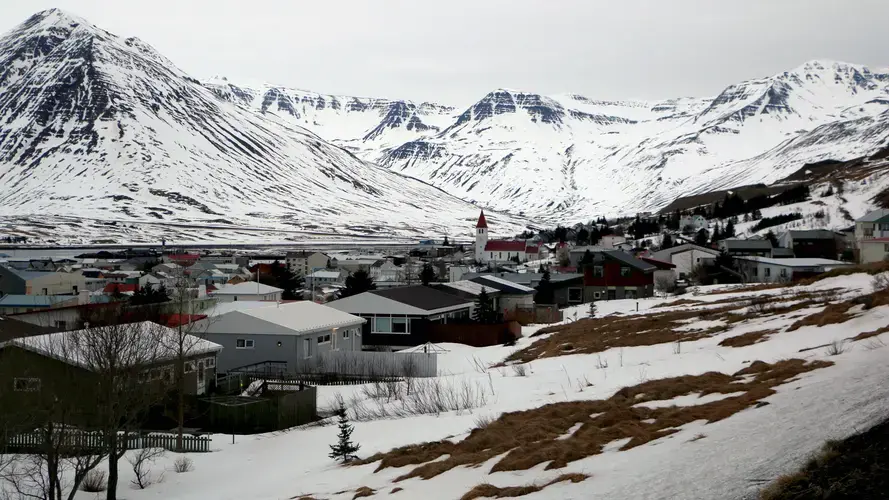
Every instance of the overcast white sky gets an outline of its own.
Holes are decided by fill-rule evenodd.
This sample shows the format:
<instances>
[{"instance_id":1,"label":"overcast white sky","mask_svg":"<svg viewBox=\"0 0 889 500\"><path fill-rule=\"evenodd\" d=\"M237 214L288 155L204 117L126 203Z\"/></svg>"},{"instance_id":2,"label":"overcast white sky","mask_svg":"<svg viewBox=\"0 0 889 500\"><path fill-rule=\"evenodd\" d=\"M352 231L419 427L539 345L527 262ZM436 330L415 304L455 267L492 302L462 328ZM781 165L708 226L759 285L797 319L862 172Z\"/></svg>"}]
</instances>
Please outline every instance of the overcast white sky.
<instances>
[{"instance_id":1,"label":"overcast white sky","mask_svg":"<svg viewBox=\"0 0 889 500\"><path fill-rule=\"evenodd\" d=\"M8 30L39 10L58 6L118 35L140 37L198 79L216 75L226 76L232 81L263 81L326 93L428 100L463 106L475 101L494 88L507 87L546 94L573 92L596 98L659 98L714 95L730 83L789 70L810 59L831 59L882 67L889 67L889 0L608 0L451 0L447 1L405 0L151 0L3 0L0 4L0 32Z\"/></svg>"}]
</instances>

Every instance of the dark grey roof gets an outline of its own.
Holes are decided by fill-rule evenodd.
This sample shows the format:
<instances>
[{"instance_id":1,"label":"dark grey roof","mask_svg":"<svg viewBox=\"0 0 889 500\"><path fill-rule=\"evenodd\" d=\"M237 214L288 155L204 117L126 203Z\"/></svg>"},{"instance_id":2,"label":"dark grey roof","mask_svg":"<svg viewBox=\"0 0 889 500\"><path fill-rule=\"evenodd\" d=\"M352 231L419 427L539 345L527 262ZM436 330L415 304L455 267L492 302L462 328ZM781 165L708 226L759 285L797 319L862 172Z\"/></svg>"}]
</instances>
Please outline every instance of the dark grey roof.
<instances>
[{"instance_id":1,"label":"dark grey roof","mask_svg":"<svg viewBox=\"0 0 889 500\"><path fill-rule=\"evenodd\" d=\"M772 248L772 257L792 258L795 254L793 249L789 248Z\"/></svg>"},{"instance_id":2,"label":"dark grey roof","mask_svg":"<svg viewBox=\"0 0 889 500\"><path fill-rule=\"evenodd\" d=\"M479 276L469 281L488 287L493 288L504 294L513 295L532 295L536 292L534 289L529 287L507 279L492 275L485 276Z\"/></svg>"},{"instance_id":3,"label":"dark grey roof","mask_svg":"<svg viewBox=\"0 0 889 500\"><path fill-rule=\"evenodd\" d=\"M527 273L502 272L498 273L465 273L462 278L473 281L480 276L494 276L511 282L528 286L532 283L537 283L543 278L543 273ZM550 279L552 283L558 283L578 279L582 279L584 275L577 273L551 273Z\"/></svg>"},{"instance_id":4,"label":"dark grey roof","mask_svg":"<svg viewBox=\"0 0 889 500\"><path fill-rule=\"evenodd\" d=\"M429 311L471 303L465 299L456 296L424 285L416 285L382 290L375 290L368 293L370 293L421 309Z\"/></svg>"},{"instance_id":5,"label":"dark grey roof","mask_svg":"<svg viewBox=\"0 0 889 500\"><path fill-rule=\"evenodd\" d=\"M54 271L41 271L23 270L19 270L12 268L8 268L11 272L26 281L29 280L45 276L53 272Z\"/></svg>"},{"instance_id":6,"label":"dark grey roof","mask_svg":"<svg viewBox=\"0 0 889 500\"><path fill-rule=\"evenodd\" d=\"M833 240L836 236L833 231L822 229L818 229L816 230L791 230L790 233L791 238L795 240Z\"/></svg>"},{"instance_id":7,"label":"dark grey roof","mask_svg":"<svg viewBox=\"0 0 889 500\"><path fill-rule=\"evenodd\" d=\"M767 250L772 248L772 245L770 241L766 239L751 239L745 240L733 239L729 239L722 242L728 250Z\"/></svg>"},{"instance_id":8,"label":"dark grey roof","mask_svg":"<svg viewBox=\"0 0 889 500\"><path fill-rule=\"evenodd\" d=\"M889 220L889 210L885 209L880 209L868 213L855 221L858 222L887 222L883 220L884 218Z\"/></svg>"},{"instance_id":9,"label":"dark grey roof","mask_svg":"<svg viewBox=\"0 0 889 500\"><path fill-rule=\"evenodd\" d=\"M623 263L642 271L653 271L658 268L652 264L646 262L636 258L628 253L618 250L603 251L603 253Z\"/></svg>"}]
</instances>

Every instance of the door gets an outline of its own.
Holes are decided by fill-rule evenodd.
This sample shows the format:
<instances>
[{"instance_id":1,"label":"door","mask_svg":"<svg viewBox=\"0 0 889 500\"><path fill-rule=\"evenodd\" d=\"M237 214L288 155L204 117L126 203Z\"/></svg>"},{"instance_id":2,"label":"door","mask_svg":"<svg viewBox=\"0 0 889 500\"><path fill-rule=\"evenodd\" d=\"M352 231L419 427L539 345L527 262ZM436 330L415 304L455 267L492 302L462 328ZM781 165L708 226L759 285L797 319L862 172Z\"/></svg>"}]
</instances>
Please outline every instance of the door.
<instances>
[{"instance_id":1,"label":"door","mask_svg":"<svg viewBox=\"0 0 889 500\"><path fill-rule=\"evenodd\" d=\"M608 300L615 300L616 298L616 290L608 290Z\"/></svg>"},{"instance_id":2,"label":"door","mask_svg":"<svg viewBox=\"0 0 889 500\"><path fill-rule=\"evenodd\" d=\"M197 363L197 394L200 395L204 394L206 391L206 382L205 365L205 361L202 360Z\"/></svg>"}]
</instances>

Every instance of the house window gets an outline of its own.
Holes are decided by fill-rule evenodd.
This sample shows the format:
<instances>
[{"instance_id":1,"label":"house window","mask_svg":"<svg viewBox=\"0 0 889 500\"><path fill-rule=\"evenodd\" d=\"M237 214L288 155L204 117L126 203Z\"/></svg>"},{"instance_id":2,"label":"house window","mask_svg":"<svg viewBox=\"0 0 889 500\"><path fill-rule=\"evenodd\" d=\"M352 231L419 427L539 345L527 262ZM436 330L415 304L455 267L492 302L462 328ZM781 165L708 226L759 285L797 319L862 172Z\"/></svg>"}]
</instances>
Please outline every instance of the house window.
<instances>
[{"instance_id":1,"label":"house window","mask_svg":"<svg viewBox=\"0 0 889 500\"><path fill-rule=\"evenodd\" d=\"M54 321L54 324L55 328L64 330L65 329L67 328L67 325L65 321L60 321L56 320L58 321Z\"/></svg>"},{"instance_id":2,"label":"house window","mask_svg":"<svg viewBox=\"0 0 889 500\"><path fill-rule=\"evenodd\" d=\"M767 267L764 270L764 276L766 277L770 277L771 275L771 268Z\"/></svg>"},{"instance_id":3,"label":"house window","mask_svg":"<svg viewBox=\"0 0 889 500\"><path fill-rule=\"evenodd\" d=\"M884 244L884 252L885 252L889 253L889 244Z\"/></svg>"},{"instance_id":4,"label":"house window","mask_svg":"<svg viewBox=\"0 0 889 500\"><path fill-rule=\"evenodd\" d=\"M234 296L233 299L233 301L238 301L238 297L236 296Z\"/></svg>"},{"instance_id":5,"label":"house window","mask_svg":"<svg viewBox=\"0 0 889 500\"><path fill-rule=\"evenodd\" d=\"M312 353L313 343L311 338L305 338L304 341L304 351L305 349L304 356L305 358L309 358L312 357Z\"/></svg>"},{"instance_id":6,"label":"house window","mask_svg":"<svg viewBox=\"0 0 889 500\"><path fill-rule=\"evenodd\" d=\"M195 363L192 361L190 361L185 363L184 368L184 373L191 373L195 371Z\"/></svg>"},{"instance_id":7,"label":"house window","mask_svg":"<svg viewBox=\"0 0 889 500\"><path fill-rule=\"evenodd\" d=\"M375 317L373 321L373 333L392 333L391 317Z\"/></svg>"},{"instance_id":8,"label":"house window","mask_svg":"<svg viewBox=\"0 0 889 500\"><path fill-rule=\"evenodd\" d=\"M396 318L392 318L392 333L409 333L409 323L407 318L401 317Z\"/></svg>"},{"instance_id":9,"label":"house window","mask_svg":"<svg viewBox=\"0 0 889 500\"><path fill-rule=\"evenodd\" d=\"M889 224L883 223L882 222L879 226L880 231L889 231Z\"/></svg>"},{"instance_id":10,"label":"house window","mask_svg":"<svg viewBox=\"0 0 889 500\"><path fill-rule=\"evenodd\" d=\"M583 292L583 288L568 288L568 301L574 303L578 303L582 302Z\"/></svg>"},{"instance_id":11,"label":"house window","mask_svg":"<svg viewBox=\"0 0 889 500\"><path fill-rule=\"evenodd\" d=\"M48 290L47 288L43 288L42 291L42 295L48 295Z\"/></svg>"},{"instance_id":12,"label":"house window","mask_svg":"<svg viewBox=\"0 0 889 500\"><path fill-rule=\"evenodd\" d=\"M31 377L33 378L14 378L14 390L18 392L35 392L40 391L41 387L41 379Z\"/></svg>"},{"instance_id":13,"label":"house window","mask_svg":"<svg viewBox=\"0 0 889 500\"><path fill-rule=\"evenodd\" d=\"M344 330L343 333L343 338L345 339L349 339L350 337L350 330Z\"/></svg>"},{"instance_id":14,"label":"house window","mask_svg":"<svg viewBox=\"0 0 889 500\"><path fill-rule=\"evenodd\" d=\"M79 291L78 286L73 286L73 292L75 295L79 293Z\"/></svg>"},{"instance_id":15,"label":"house window","mask_svg":"<svg viewBox=\"0 0 889 500\"><path fill-rule=\"evenodd\" d=\"M318 344L322 344L329 343L331 339L331 335L323 335L325 336L321 336L317 337L317 342Z\"/></svg>"},{"instance_id":16,"label":"house window","mask_svg":"<svg viewBox=\"0 0 889 500\"><path fill-rule=\"evenodd\" d=\"M620 273L621 277L629 277L631 274L631 270L629 267L625 267L621 266Z\"/></svg>"},{"instance_id":17,"label":"house window","mask_svg":"<svg viewBox=\"0 0 889 500\"><path fill-rule=\"evenodd\" d=\"M787 277L787 269L785 268L781 268L780 271L780 277Z\"/></svg>"},{"instance_id":18,"label":"house window","mask_svg":"<svg viewBox=\"0 0 889 500\"><path fill-rule=\"evenodd\" d=\"M753 277L757 277L758 275L758 267L754 266L751 270L751 274Z\"/></svg>"},{"instance_id":19,"label":"house window","mask_svg":"<svg viewBox=\"0 0 889 500\"><path fill-rule=\"evenodd\" d=\"M601 293L599 292L594 292L593 295L594 299L600 299L601 297Z\"/></svg>"},{"instance_id":20,"label":"house window","mask_svg":"<svg viewBox=\"0 0 889 500\"><path fill-rule=\"evenodd\" d=\"M241 349L253 349L254 347L254 340L252 339L237 339L236 344L236 348Z\"/></svg>"},{"instance_id":21,"label":"house window","mask_svg":"<svg viewBox=\"0 0 889 500\"><path fill-rule=\"evenodd\" d=\"M603 266L595 266L594 265L593 272L594 277L603 277L604 275L604 270Z\"/></svg>"},{"instance_id":22,"label":"house window","mask_svg":"<svg viewBox=\"0 0 889 500\"><path fill-rule=\"evenodd\" d=\"M205 373L204 369L205 369L204 363L205 362L202 361L198 362L198 373L197 371L198 384L204 384L205 382Z\"/></svg>"},{"instance_id":23,"label":"house window","mask_svg":"<svg viewBox=\"0 0 889 500\"><path fill-rule=\"evenodd\" d=\"M873 228L867 228L865 229L864 230L864 236L867 237L872 237L874 232Z\"/></svg>"}]
</instances>

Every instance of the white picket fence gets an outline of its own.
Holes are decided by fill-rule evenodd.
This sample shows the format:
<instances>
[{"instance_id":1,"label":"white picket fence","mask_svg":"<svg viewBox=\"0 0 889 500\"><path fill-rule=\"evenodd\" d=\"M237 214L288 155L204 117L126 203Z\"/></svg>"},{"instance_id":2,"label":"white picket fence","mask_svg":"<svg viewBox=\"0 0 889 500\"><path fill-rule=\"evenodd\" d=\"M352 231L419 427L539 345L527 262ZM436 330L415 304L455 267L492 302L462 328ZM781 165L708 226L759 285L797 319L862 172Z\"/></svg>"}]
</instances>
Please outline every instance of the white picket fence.
<instances>
[{"instance_id":1,"label":"white picket fence","mask_svg":"<svg viewBox=\"0 0 889 500\"><path fill-rule=\"evenodd\" d=\"M345 375L369 377L437 377L437 356L433 353L423 353L417 352L407 353L363 351L328 351L299 362L297 366L297 373L335 373Z\"/></svg>"},{"instance_id":2,"label":"white picket fence","mask_svg":"<svg viewBox=\"0 0 889 500\"><path fill-rule=\"evenodd\" d=\"M182 450L177 447L178 435L169 433L121 433L117 435L121 449L133 450L147 448L162 448L173 451L192 453L210 452L210 436L182 435ZM60 447L81 450L91 450L104 448L105 438L103 433L77 430L68 430L64 432L56 432L52 437ZM45 433L38 430L27 433L18 434L10 436L6 445L7 452L12 453L38 450L45 447L47 437Z\"/></svg>"}]
</instances>

